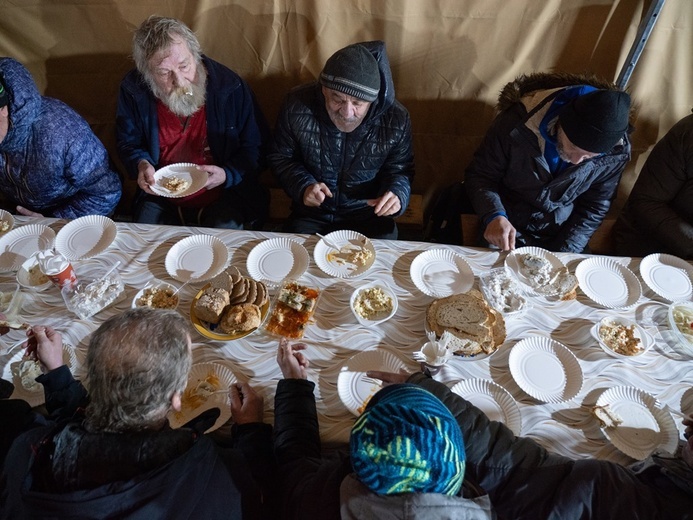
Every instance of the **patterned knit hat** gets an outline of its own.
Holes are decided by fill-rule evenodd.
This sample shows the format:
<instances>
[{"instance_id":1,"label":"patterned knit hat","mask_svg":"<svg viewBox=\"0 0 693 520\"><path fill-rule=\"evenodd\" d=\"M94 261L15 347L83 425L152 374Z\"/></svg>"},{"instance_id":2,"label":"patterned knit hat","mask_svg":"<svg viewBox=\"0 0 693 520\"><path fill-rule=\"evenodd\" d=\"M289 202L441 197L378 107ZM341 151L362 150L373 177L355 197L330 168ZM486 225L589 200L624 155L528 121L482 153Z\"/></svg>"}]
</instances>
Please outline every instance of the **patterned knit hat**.
<instances>
[{"instance_id":1,"label":"patterned knit hat","mask_svg":"<svg viewBox=\"0 0 693 520\"><path fill-rule=\"evenodd\" d=\"M376 101L380 88L380 74L377 60L367 48L360 44L353 44L342 49L333 54L327 61L320 75L320 83L326 87L368 102Z\"/></svg>"},{"instance_id":2,"label":"patterned knit hat","mask_svg":"<svg viewBox=\"0 0 693 520\"><path fill-rule=\"evenodd\" d=\"M372 398L363 414L358 418L351 432L350 445L352 466L359 480L372 491L381 495L414 492L457 495L464 479L465 461L464 443L459 425L445 405L431 393L418 386L409 384L388 385Z\"/></svg>"},{"instance_id":3,"label":"patterned knit hat","mask_svg":"<svg viewBox=\"0 0 693 520\"><path fill-rule=\"evenodd\" d=\"M630 97L626 92L615 90L597 90L578 97L564 107L559 114L559 119L561 127L572 144L584 150L594 153L605 153L611 150L618 141L625 135L629 128L629 114L631 101Z\"/></svg>"},{"instance_id":4,"label":"patterned knit hat","mask_svg":"<svg viewBox=\"0 0 693 520\"><path fill-rule=\"evenodd\" d=\"M2 79L0 77L0 108L1 108L9 104L9 97L7 91L4 86Z\"/></svg>"}]
</instances>

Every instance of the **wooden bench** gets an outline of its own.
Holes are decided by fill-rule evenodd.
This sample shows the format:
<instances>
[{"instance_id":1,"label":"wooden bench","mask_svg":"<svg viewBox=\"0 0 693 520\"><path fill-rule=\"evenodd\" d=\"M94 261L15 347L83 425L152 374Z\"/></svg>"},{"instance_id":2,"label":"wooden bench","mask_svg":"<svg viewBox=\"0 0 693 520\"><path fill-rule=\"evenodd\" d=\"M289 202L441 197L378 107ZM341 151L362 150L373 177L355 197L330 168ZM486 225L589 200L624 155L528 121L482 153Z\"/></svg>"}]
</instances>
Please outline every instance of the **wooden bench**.
<instances>
[{"instance_id":1,"label":"wooden bench","mask_svg":"<svg viewBox=\"0 0 693 520\"><path fill-rule=\"evenodd\" d=\"M411 194L409 205L403 214L396 219L399 228L406 233L411 232L416 232L420 233L423 229L423 196L419 194ZM270 222L277 223L281 222L290 216L291 200L284 190L280 188L270 188L270 194L271 198L269 214Z\"/></svg>"},{"instance_id":2,"label":"wooden bench","mask_svg":"<svg viewBox=\"0 0 693 520\"><path fill-rule=\"evenodd\" d=\"M613 246L611 236L612 228L617 218L607 216L599 227L594 233L590 239L588 245L592 254L609 255L613 253ZM478 237L480 232L478 215L472 214L461 214L461 223L463 235L463 245L470 246L476 246Z\"/></svg>"}]
</instances>

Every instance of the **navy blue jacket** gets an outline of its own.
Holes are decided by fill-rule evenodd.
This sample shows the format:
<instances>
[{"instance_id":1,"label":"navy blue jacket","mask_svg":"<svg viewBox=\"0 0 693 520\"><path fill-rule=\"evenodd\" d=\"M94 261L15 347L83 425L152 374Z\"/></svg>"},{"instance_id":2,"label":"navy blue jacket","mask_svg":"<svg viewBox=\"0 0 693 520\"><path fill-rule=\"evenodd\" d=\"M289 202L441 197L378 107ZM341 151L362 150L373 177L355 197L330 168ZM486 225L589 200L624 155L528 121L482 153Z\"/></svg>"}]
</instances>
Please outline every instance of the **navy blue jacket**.
<instances>
[{"instance_id":1,"label":"navy blue jacket","mask_svg":"<svg viewBox=\"0 0 693 520\"><path fill-rule=\"evenodd\" d=\"M10 123L7 135L0 143L0 190L11 206L20 205L46 216L70 219L92 214L111 215L120 199L122 190L119 175L111 169L108 155L101 141L95 136L87 122L71 108L57 99L41 96L28 70L13 58L0 58L0 76L9 95L9 115Z\"/></svg>"}]
</instances>

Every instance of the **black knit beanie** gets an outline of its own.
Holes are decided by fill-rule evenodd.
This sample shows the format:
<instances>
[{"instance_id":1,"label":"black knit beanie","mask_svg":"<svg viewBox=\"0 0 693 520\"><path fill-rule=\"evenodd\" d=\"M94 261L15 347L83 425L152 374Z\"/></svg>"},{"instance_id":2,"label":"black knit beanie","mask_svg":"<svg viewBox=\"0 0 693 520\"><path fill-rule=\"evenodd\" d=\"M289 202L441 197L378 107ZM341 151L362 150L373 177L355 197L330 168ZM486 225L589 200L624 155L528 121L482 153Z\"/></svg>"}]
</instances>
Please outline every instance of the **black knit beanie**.
<instances>
[{"instance_id":1,"label":"black knit beanie","mask_svg":"<svg viewBox=\"0 0 693 520\"><path fill-rule=\"evenodd\" d=\"M380 87L380 74L377 61L368 49L360 44L353 44L342 49L333 54L327 61L320 75L320 83L326 87L368 102L376 101Z\"/></svg>"},{"instance_id":2,"label":"black knit beanie","mask_svg":"<svg viewBox=\"0 0 693 520\"><path fill-rule=\"evenodd\" d=\"M7 91L4 86L2 79L0 77L0 108L1 108L9 104L9 97Z\"/></svg>"},{"instance_id":3,"label":"black knit beanie","mask_svg":"<svg viewBox=\"0 0 693 520\"><path fill-rule=\"evenodd\" d=\"M594 153L604 153L610 151L614 146L625 134L629 127L629 115L631 99L627 92L615 90L597 90L576 98L565 106L559 114L559 120L561 127L572 144L586 151Z\"/></svg>"}]
</instances>

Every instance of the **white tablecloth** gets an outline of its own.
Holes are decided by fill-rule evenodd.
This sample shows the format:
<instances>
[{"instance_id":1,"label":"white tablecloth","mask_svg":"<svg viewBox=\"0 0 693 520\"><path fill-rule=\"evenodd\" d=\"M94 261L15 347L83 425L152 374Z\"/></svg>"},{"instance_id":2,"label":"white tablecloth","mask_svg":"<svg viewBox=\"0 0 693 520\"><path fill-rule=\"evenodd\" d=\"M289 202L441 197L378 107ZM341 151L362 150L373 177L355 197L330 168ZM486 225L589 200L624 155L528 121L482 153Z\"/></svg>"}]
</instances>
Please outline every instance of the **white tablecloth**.
<instances>
[{"instance_id":1,"label":"white tablecloth","mask_svg":"<svg viewBox=\"0 0 693 520\"><path fill-rule=\"evenodd\" d=\"M693 358L676 347L666 325L666 302L643 284L643 296L632 309L616 311L600 307L579 291L577 300L562 302L533 299L531 308L518 316L506 318L507 342L490 358L473 362L454 358L434 378L451 385L465 378L483 378L492 380L509 391L518 402L522 417L522 435L533 437L549 449L573 457L594 457L628 463L630 459L616 450L606 439L588 409L603 391L616 385L632 385L648 392L675 409L693 412ZM391 349L403 356L412 372L419 368L410 355L426 341L424 329L425 311L432 298L419 292L408 273L413 260L420 252L433 248L449 248L463 255L477 276L487 270L502 265L504 256L497 251L416 242L373 240L377 257L371 270L359 279L336 279L325 275L314 263L312 253L318 237L293 234L292 238L305 246L311 256L310 266L299 281L322 289L314 323L306 331L303 341L309 345L310 377L315 382L322 439L325 443L346 442L354 419L340 401L335 384L341 364L359 351L379 347ZM246 260L252 248L277 233L143 225L117 222L118 236L109 248L94 258L73 262L78 278L121 262L119 269L126 285L126 299L87 320L79 320L66 310L59 291L52 287L43 293L24 290L22 317L31 324L49 324L63 333L66 342L78 348L78 362L73 372L79 377L84 375L83 363L90 334L107 318L129 307L136 292L154 277L172 282L163 264L168 250L179 240L195 233L218 236L230 249L230 262L247 275ZM567 346L578 359L585 379L577 398L562 404L542 404L524 393L513 380L508 367L509 352L515 343L531 334L549 337ZM277 339L260 331L231 342L212 341L193 331L195 362L217 360L229 365L240 380L248 380L265 397L266 421L272 422L273 394L281 373L275 361ZM655 334L656 345L637 361L618 360L604 353L589 332L594 323L606 315L616 315L634 319ZM376 327L366 328L359 325L349 308L349 299L355 287L376 280L386 281L396 293L400 304L395 317ZM182 288L179 311L188 319L191 300L204 283L192 283ZM573 271L583 256L573 254L559 254L560 259ZM52 219L31 219L59 231L66 222ZM640 259L616 258L637 274ZM7 345L21 338L21 332L14 331L2 339ZM13 281L14 273L0 274L0 281ZM12 355L3 355L0 360L4 368ZM681 418L675 417L676 425L682 433ZM28 221L19 217L18 226Z\"/></svg>"}]
</instances>

